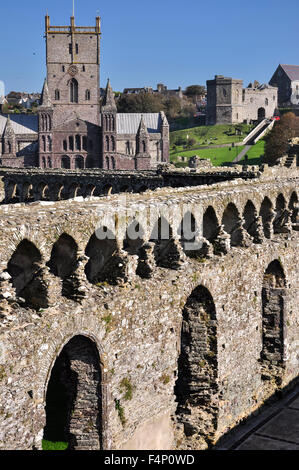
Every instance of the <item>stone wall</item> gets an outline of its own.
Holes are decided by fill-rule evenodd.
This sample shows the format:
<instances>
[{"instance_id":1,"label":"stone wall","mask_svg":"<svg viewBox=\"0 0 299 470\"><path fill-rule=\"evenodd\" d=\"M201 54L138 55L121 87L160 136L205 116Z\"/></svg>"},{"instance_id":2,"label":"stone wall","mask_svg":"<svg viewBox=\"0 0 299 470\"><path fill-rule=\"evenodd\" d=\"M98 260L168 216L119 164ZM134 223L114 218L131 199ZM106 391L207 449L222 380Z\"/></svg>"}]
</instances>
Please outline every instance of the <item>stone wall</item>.
<instances>
[{"instance_id":1,"label":"stone wall","mask_svg":"<svg viewBox=\"0 0 299 470\"><path fill-rule=\"evenodd\" d=\"M59 402L66 400L65 437L73 448L136 449L201 449L213 444L225 432L261 406L267 398L298 377L298 275L297 262L298 240L298 177L294 170L281 172L271 169L260 178L249 181L239 180L191 188L162 188L153 192L101 198L82 202L76 200L0 206L0 352L0 448L5 449L23 449L40 448L45 425L53 422L53 399L50 385L62 376L65 385ZM197 249L190 252L180 231L182 220L188 212L193 214L193 228L197 227L195 238L201 241ZM281 320L275 323L280 337L279 356L271 357L267 332L269 309ZM152 234L162 213L171 226L170 239L154 238ZM127 238L128 228L135 221L144 229L134 244ZM278 312L276 300L264 303L269 288L285 299ZM96 229L105 226L105 233L116 231L116 239L100 240L95 234ZM266 377L265 370L276 370L279 361L279 380ZM106 219L107 214L117 213L117 218ZM175 211L167 215L167 210L174 207Z\"/></svg>"}]
</instances>

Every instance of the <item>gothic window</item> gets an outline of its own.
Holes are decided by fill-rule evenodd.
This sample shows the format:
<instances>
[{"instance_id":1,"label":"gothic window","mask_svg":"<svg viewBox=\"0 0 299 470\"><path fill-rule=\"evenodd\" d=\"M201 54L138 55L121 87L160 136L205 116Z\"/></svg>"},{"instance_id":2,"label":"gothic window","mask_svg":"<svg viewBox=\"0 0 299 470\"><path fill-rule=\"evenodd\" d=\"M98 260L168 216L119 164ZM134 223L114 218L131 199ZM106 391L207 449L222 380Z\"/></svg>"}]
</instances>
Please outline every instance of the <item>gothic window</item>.
<instances>
[{"instance_id":1,"label":"gothic window","mask_svg":"<svg viewBox=\"0 0 299 470\"><path fill-rule=\"evenodd\" d=\"M8 153L11 153L12 148L11 143L12 142L7 142L8 148Z\"/></svg>"},{"instance_id":2,"label":"gothic window","mask_svg":"<svg viewBox=\"0 0 299 470\"><path fill-rule=\"evenodd\" d=\"M70 136L69 139L69 148L72 152L74 149L74 140L73 136Z\"/></svg>"},{"instance_id":3,"label":"gothic window","mask_svg":"<svg viewBox=\"0 0 299 470\"><path fill-rule=\"evenodd\" d=\"M108 170L109 168L109 157L106 157L106 166Z\"/></svg>"},{"instance_id":4,"label":"gothic window","mask_svg":"<svg viewBox=\"0 0 299 470\"><path fill-rule=\"evenodd\" d=\"M128 140L126 143L126 152L129 156L130 154L130 143Z\"/></svg>"},{"instance_id":5,"label":"gothic window","mask_svg":"<svg viewBox=\"0 0 299 470\"><path fill-rule=\"evenodd\" d=\"M81 150L81 140L80 135L76 135L75 139L76 143L76 150Z\"/></svg>"},{"instance_id":6,"label":"gothic window","mask_svg":"<svg viewBox=\"0 0 299 470\"><path fill-rule=\"evenodd\" d=\"M106 149L108 152L110 148L109 141L109 136L106 136L105 140L106 142Z\"/></svg>"},{"instance_id":7,"label":"gothic window","mask_svg":"<svg viewBox=\"0 0 299 470\"><path fill-rule=\"evenodd\" d=\"M63 150L66 151L67 151L67 140L63 140Z\"/></svg>"},{"instance_id":8,"label":"gothic window","mask_svg":"<svg viewBox=\"0 0 299 470\"><path fill-rule=\"evenodd\" d=\"M78 103L78 83L76 79L74 77L70 82L70 102L77 103Z\"/></svg>"},{"instance_id":9,"label":"gothic window","mask_svg":"<svg viewBox=\"0 0 299 470\"><path fill-rule=\"evenodd\" d=\"M111 150L114 151L115 151L115 140L114 136L111 136Z\"/></svg>"},{"instance_id":10,"label":"gothic window","mask_svg":"<svg viewBox=\"0 0 299 470\"><path fill-rule=\"evenodd\" d=\"M75 160L75 168L78 169L83 169L84 167L84 160L83 156L77 156Z\"/></svg>"},{"instance_id":11,"label":"gothic window","mask_svg":"<svg viewBox=\"0 0 299 470\"><path fill-rule=\"evenodd\" d=\"M62 156L61 161L61 168L68 169L70 169L70 159L67 155L63 155L65 156Z\"/></svg>"},{"instance_id":12,"label":"gothic window","mask_svg":"<svg viewBox=\"0 0 299 470\"><path fill-rule=\"evenodd\" d=\"M72 44L69 44L69 54L72 54Z\"/></svg>"},{"instance_id":13,"label":"gothic window","mask_svg":"<svg viewBox=\"0 0 299 470\"><path fill-rule=\"evenodd\" d=\"M82 66L82 71L85 72L85 65Z\"/></svg>"},{"instance_id":14,"label":"gothic window","mask_svg":"<svg viewBox=\"0 0 299 470\"><path fill-rule=\"evenodd\" d=\"M115 169L115 159L113 156L111 159L112 165L112 169Z\"/></svg>"},{"instance_id":15,"label":"gothic window","mask_svg":"<svg viewBox=\"0 0 299 470\"><path fill-rule=\"evenodd\" d=\"M62 72L65 72L65 66L63 64L62 68Z\"/></svg>"},{"instance_id":16,"label":"gothic window","mask_svg":"<svg viewBox=\"0 0 299 470\"><path fill-rule=\"evenodd\" d=\"M57 88L55 91L55 100L58 100L56 101L60 100L60 92Z\"/></svg>"},{"instance_id":17,"label":"gothic window","mask_svg":"<svg viewBox=\"0 0 299 470\"><path fill-rule=\"evenodd\" d=\"M268 106L268 98L266 98L265 101L265 105Z\"/></svg>"},{"instance_id":18,"label":"gothic window","mask_svg":"<svg viewBox=\"0 0 299 470\"><path fill-rule=\"evenodd\" d=\"M47 137L48 143L48 151L52 151L52 140L50 136Z\"/></svg>"},{"instance_id":19,"label":"gothic window","mask_svg":"<svg viewBox=\"0 0 299 470\"><path fill-rule=\"evenodd\" d=\"M227 96L227 92L225 88L223 88L223 96L226 97Z\"/></svg>"},{"instance_id":20,"label":"gothic window","mask_svg":"<svg viewBox=\"0 0 299 470\"><path fill-rule=\"evenodd\" d=\"M83 136L83 150L87 151L87 137L85 136Z\"/></svg>"},{"instance_id":21,"label":"gothic window","mask_svg":"<svg viewBox=\"0 0 299 470\"><path fill-rule=\"evenodd\" d=\"M85 99L89 101L90 99L90 95L91 97L90 92L90 90L86 90L85 95Z\"/></svg>"},{"instance_id":22,"label":"gothic window","mask_svg":"<svg viewBox=\"0 0 299 470\"><path fill-rule=\"evenodd\" d=\"M52 162L50 157L48 157L48 167L51 168L52 168Z\"/></svg>"},{"instance_id":23,"label":"gothic window","mask_svg":"<svg viewBox=\"0 0 299 470\"><path fill-rule=\"evenodd\" d=\"M142 149L143 153L146 153L146 142L144 141L142 141Z\"/></svg>"},{"instance_id":24,"label":"gothic window","mask_svg":"<svg viewBox=\"0 0 299 470\"><path fill-rule=\"evenodd\" d=\"M42 159L43 168L46 168L46 159L44 156Z\"/></svg>"},{"instance_id":25,"label":"gothic window","mask_svg":"<svg viewBox=\"0 0 299 470\"><path fill-rule=\"evenodd\" d=\"M46 140L45 136L42 136L42 148L45 153L46 150Z\"/></svg>"},{"instance_id":26,"label":"gothic window","mask_svg":"<svg viewBox=\"0 0 299 470\"><path fill-rule=\"evenodd\" d=\"M79 48L77 42L76 44L76 54L80 53L79 52Z\"/></svg>"},{"instance_id":27,"label":"gothic window","mask_svg":"<svg viewBox=\"0 0 299 470\"><path fill-rule=\"evenodd\" d=\"M51 118L48 114L47 119L47 130L50 131L51 129Z\"/></svg>"}]
</instances>

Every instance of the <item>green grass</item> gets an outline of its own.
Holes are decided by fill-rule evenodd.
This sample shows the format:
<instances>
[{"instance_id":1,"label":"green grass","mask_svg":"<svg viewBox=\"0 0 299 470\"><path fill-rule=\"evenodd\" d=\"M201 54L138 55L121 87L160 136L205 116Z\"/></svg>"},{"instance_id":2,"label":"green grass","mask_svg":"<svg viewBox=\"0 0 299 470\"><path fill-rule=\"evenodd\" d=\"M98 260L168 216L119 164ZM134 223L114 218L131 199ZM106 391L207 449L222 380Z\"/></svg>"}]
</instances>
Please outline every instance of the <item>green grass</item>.
<instances>
[{"instance_id":1,"label":"green grass","mask_svg":"<svg viewBox=\"0 0 299 470\"><path fill-rule=\"evenodd\" d=\"M265 147L265 141L262 139L259 141L253 146L250 149L247 153L248 157L248 164L251 165L257 165L261 163L261 156L264 155ZM240 163L244 163L245 159L242 159Z\"/></svg>"},{"instance_id":2,"label":"green grass","mask_svg":"<svg viewBox=\"0 0 299 470\"><path fill-rule=\"evenodd\" d=\"M54 442L46 440L43 440L42 443L42 449L45 450L66 450L68 447L68 443L64 442Z\"/></svg>"},{"instance_id":3,"label":"green grass","mask_svg":"<svg viewBox=\"0 0 299 470\"><path fill-rule=\"evenodd\" d=\"M177 167L183 167L188 165L188 162L178 162L177 159L178 155L186 157L190 157L196 155L197 155L201 158L210 159L214 166L220 166L226 163L232 162L236 157L240 153L244 147L242 145L237 147L229 147L210 149L194 150L190 150L182 152L177 152L171 155L171 161L176 164Z\"/></svg>"},{"instance_id":4,"label":"green grass","mask_svg":"<svg viewBox=\"0 0 299 470\"><path fill-rule=\"evenodd\" d=\"M187 135L189 139L195 139L196 143L193 147L212 145L220 145L235 142L241 142L248 133L252 130L252 126L245 124L240 124L236 125L225 125L203 126L195 127L187 129L170 132L170 145L172 149L178 138L184 139L187 143ZM183 150L187 150L183 143L183 145L177 145L176 151ZM242 135L236 135L236 129L240 129L242 131Z\"/></svg>"}]
</instances>

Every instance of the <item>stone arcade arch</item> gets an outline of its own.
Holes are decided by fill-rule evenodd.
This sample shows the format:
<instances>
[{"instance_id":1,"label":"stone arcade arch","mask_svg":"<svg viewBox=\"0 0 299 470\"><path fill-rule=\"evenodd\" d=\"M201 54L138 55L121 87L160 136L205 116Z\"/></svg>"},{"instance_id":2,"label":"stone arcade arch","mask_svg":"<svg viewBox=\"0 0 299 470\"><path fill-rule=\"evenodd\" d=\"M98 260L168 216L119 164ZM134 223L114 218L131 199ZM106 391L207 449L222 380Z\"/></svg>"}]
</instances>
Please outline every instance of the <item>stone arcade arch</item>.
<instances>
[{"instance_id":1,"label":"stone arcade arch","mask_svg":"<svg viewBox=\"0 0 299 470\"><path fill-rule=\"evenodd\" d=\"M273 208L272 203L268 197L266 196L263 200L260 209L260 215L262 219L263 226L264 232L265 237L269 239L272 237L273 231L272 223L274 216Z\"/></svg>"},{"instance_id":2,"label":"stone arcade arch","mask_svg":"<svg viewBox=\"0 0 299 470\"><path fill-rule=\"evenodd\" d=\"M256 235L256 218L257 214L256 209L254 205L251 200L248 200L246 204L243 212L244 224L244 229L254 238Z\"/></svg>"},{"instance_id":3,"label":"stone arcade arch","mask_svg":"<svg viewBox=\"0 0 299 470\"><path fill-rule=\"evenodd\" d=\"M48 306L47 297L47 288L41 276L38 275L41 268L40 266L42 259L41 253L33 243L26 239L23 239L18 245L7 265L7 270L11 277L12 284L16 291L16 295L23 298L28 306L36 309L43 308Z\"/></svg>"},{"instance_id":4,"label":"stone arcade arch","mask_svg":"<svg viewBox=\"0 0 299 470\"><path fill-rule=\"evenodd\" d=\"M208 206L203 216L203 237L207 239L210 243L214 242L216 238L218 233L219 225L215 211L213 207L212 206Z\"/></svg>"},{"instance_id":5,"label":"stone arcade arch","mask_svg":"<svg viewBox=\"0 0 299 470\"><path fill-rule=\"evenodd\" d=\"M265 271L263 279L262 296L262 340L261 365L262 379L274 389L281 386L284 368L284 334L286 283L285 275L279 260L275 260L270 263Z\"/></svg>"},{"instance_id":6,"label":"stone arcade arch","mask_svg":"<svg viewBox=\"0 0 299 470\"><path fill-rule=\"evenodd\" d=\"M293 224L298 224L298 214L299 210L298 201L298 197L295 191L291 194L291 195L289 203L289 210L291 210L291 220Z\"/></svg>"},{"instance_id":7,"label":"stone arcade arch","mask_svg":"<svg viewBox=\"0 0 299 470\"><path fill-rule=\"evenodd\" d=\"M90 283L95 283L107 280L105 279L105 271L106 265L110 262L113 255L117 249L117 245L115 237L113 233L106 227L102 227L97 230L97 235L94 233L91 237L87 245L85 250L85 254L89 257L89 260L85 267L85 274Z\"/></svg>"},{"instance_id":8,"label":"stone arcade arch","mask_svg":"<svg viewBox=\"0 0 299 470\"><path fill-rule=\"evenodd\" d=\"M224 229L231 237L231 246L236 246L240 245L240 232L238 229L240 226L240 216L238 210L234 204L233 203L229 203L226 208L223 214L222 219L222 224L224 228Z\"/></svg>"},{"instance_id":9,"label":"stone arcade arch","mask_svg":"<svg viewBox=\"0 0 299 470\"><path fill-rule=\"evenodd\" d=\"M218 401L218 387L217 383L218 371L217 344L217 324L216 311L213 299L208 289L200 284L189 296L183 310L183 316L181 332L181 348L178 363L178 376L175 386L175 392L177 404L176 414L178 423L182 426L182 435L184 439L208 436L211 442L217 429Z\"/></svg>"},{"instance_id":10,"label":"stone arcade arch","mask_svg":"<svg viewBox=\"0 0 299 470\"><path fill-rule=\"evenodd\" d=\"M195 219L193 214L189 211L185 213L185 214L180 224L178 231L178 235L180 239L180 242L184 251L187 256L192 257L196 256L198 253L194 246L196 241L196 236L198 233L198 227Z\"/></svg>"},{"instance_id":11,"label":"stone arcade arch","mask_svg":"<svg viewBox=\"0 0 299 470\"><path fill-rule=\"evenodd\" d=\"M286 202L284 197L282 193L281 193L277 196L276 200L275 209L275 216L273 222L273 227L274 233L280 233L284 230L282 229L283 223L283 218L286 206Z\"/></svg>"},{"instance_id":12,"label":"stone arcade arch","mask_svg":"<svg viewBox=\"0 0 299 470\"><path fill-rule=\"evenodd\" d=\"M62 279L62 295L72 298L77 294L78 282L75 275L73 276L77 266L77 257L78 247L75 241L70 235L63 233L54 244L51 253L50 261L46 264L50 267L51 272Z\"/></svg>"},{"instance_id":13,"label":"stone arcade arch","mask_svg":"<svg viewBox=\"0 0 299 470\"><path fill-rule=\"evenodd\" d=\"M59 441L68 442L68 449L87 450L103 449L103 429L102 370L96 343L85 336L79 335L73 337L64 347L56 360L51 372L46 395L46 425L44 429L44 439L55 442Z\"/></svg>"}]
</instances>

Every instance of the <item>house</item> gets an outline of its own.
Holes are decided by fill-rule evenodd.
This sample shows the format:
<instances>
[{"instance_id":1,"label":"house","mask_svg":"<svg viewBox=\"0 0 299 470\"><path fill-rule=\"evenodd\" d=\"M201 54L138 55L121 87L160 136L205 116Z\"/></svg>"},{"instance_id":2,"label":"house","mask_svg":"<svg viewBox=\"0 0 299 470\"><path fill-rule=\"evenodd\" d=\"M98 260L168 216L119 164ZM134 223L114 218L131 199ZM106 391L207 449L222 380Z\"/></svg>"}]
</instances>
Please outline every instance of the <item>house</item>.
<instances>
[{"instance_id":1,"label":"house","mask_svg":"<svg viewBox=\"0 0 299 470\"><path fill-rule=\"evenodd\" d=\"M290 65L280 64L277 68L270 81L269 84L278 88L278 104L280 107L299 106L299 65Z\"/></svg>"}]
</instances>

